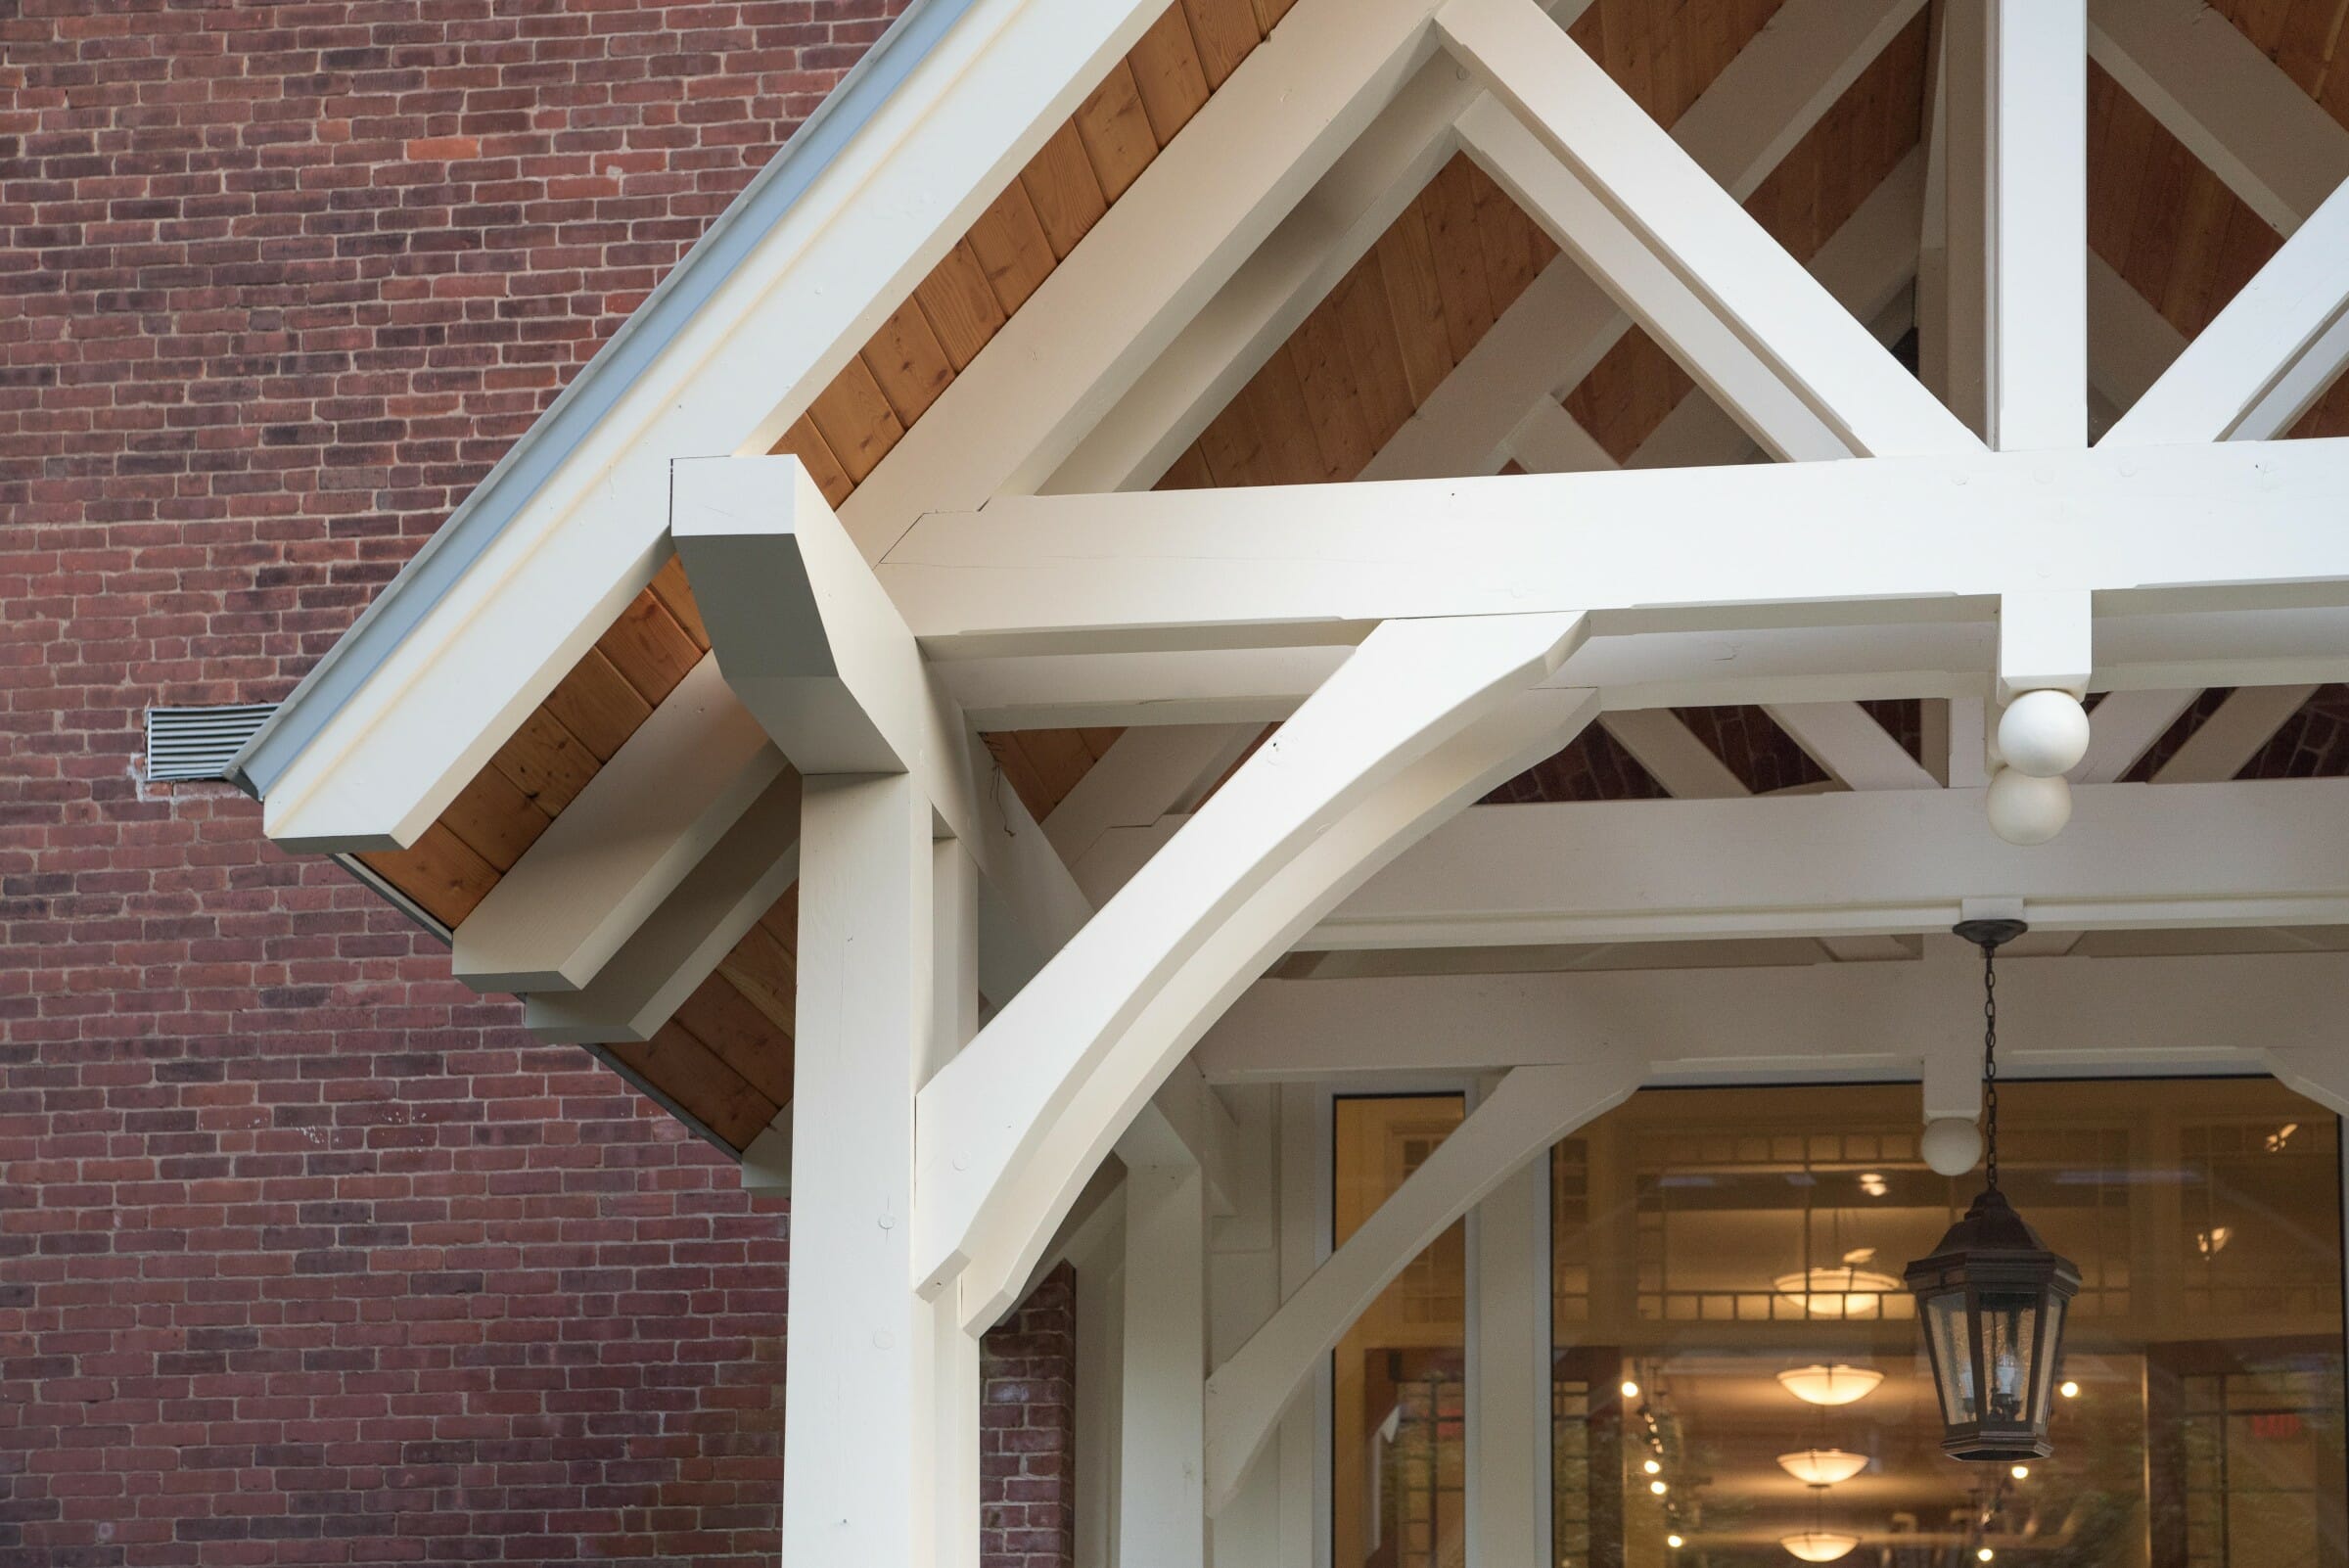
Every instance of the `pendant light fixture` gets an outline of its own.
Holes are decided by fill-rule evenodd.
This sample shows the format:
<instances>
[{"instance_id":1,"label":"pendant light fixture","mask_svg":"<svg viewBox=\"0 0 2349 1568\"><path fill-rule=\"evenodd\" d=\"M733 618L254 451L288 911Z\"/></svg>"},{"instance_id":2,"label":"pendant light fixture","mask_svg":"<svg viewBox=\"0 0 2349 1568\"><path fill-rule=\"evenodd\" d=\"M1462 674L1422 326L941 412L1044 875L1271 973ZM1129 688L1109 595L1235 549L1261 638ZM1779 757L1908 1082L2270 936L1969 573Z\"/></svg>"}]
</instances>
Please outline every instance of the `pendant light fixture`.
<instances>
[{"instance_id":1,"label":"pendant light fixture","mask_svg":"<svg viewBox=\"0 0 2349 1568\"><path fill-rule=\"evenodd\" d=\"M1780 1538L1780 1545L1791 1555L1804 1562L1822 1563L1838 1561L1856 1549L1860 1544L1860 1537L1845 1532L1818 1529L1793 1534Z\"/></svg>"},{"instance_id":2,"label":"pendant light fixture","mask_svg":"<svg viewBox=\"0 0 2349 1568\"><path fill-rule=\"evenodd\" d=\"M1944 1451L1959 1460L2009 1463L2050 1454L2048 1428L2066 1309L2082 1283L2075 1265L2050 1251L2008 1203L1999 1186L1995 952L2028 928L2021 920L1968 920L1954 928L1957 935L1981 948L1985 980L1984 1110L1985 1188L1930 1256L1910 1265L1904 1277L1914 1295L1944 1416Z\"/></svg>"},{"instance_id":3,"label":"pendant light fixture","mask_svg":"<svg viewBox=\"0 0 2349 1568\"><path fill-rule=\"evenodd\" d=\"M1839 1362L1832 1365L1814 1364L1778 1372L1777 1379L1788 1392L1808 1404L1824 1407L1837 1407L1852 1404L1873 1392L1884 1380L1884 1372Z\"/></svg>"},{"instance_id":4,"label":"pendant light fixture","mask_svg":"<svg viewBox=\"0 0 2349 1568\"><path fill-rule=\"evenodd\" d=\"M1849 1480L1865 1470L1870 1462L1867 1456L1831 1448L1813 1448L1778 1455L1776 1461L1792 1478L1808 1486L1819 1487L1832 1486Z\"/></svg>"}]
</instances>

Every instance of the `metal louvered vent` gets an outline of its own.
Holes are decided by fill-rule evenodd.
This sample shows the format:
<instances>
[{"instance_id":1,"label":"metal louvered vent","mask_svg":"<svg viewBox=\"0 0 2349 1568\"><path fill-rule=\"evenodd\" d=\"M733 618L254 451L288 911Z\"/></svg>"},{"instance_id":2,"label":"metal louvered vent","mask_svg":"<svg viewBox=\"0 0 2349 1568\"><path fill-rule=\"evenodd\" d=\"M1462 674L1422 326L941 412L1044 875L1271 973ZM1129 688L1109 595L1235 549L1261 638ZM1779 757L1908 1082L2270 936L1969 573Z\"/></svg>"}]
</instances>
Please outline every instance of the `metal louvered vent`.
<instances>
[{"instance_id":1,"label":"metal louvered vent","mask_svg":"<svg viewBox=\"0 0 2349 1568\"><path fill-rule=\"evenodd\" d=\"M223 779L230 761L275 711L274 703L195 708L155 708L147 711L146 776L152 781Z\"/></svg>"}]
</instances>

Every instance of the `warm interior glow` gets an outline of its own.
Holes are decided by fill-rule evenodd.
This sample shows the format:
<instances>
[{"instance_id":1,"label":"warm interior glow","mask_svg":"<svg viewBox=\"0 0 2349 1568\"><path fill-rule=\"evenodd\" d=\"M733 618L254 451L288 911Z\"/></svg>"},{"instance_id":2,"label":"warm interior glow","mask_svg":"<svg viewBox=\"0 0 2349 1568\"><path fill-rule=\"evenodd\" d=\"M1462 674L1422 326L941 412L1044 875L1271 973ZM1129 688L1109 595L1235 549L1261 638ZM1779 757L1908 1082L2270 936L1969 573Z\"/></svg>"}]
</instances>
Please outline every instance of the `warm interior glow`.
<instances>
[{"instance_id":1,"label":"warm interior glow","mask_svg":"<svg viewBox=\"0 0 2349 1568\"><path fill-rule=\"evenodd\" d=\"M1781 1537L1779 1544L1789 1554L1805 1562L1833 1562L1845 1557L1860 1545L1860 1537L1842 1532L1812 1530Z\"/></svg>"},{"instance_id":2,"label":"warm interior glow","mask_svg":"<svg viewBox=\"0 0 2349 1568\"><path fill-rule=\"evenodd\" d=\"M1642 1470L1650 1476L1660 1474L1663 1465L1656 1459L1650 1458L1642 1462Z\"/></svg>"},{"instance_id":3,"label":"warm interior glow","mask_svg":"<svg viewBox=\"0 0 2349 1568\"><path fill-rule=\"evenodd\" d=\"M1677 1549L1684 1545L1683 1537L1677 1533L1667 1535L1667 1544L1669 1547Z\"/></svg>"},{"instance_id":4,"label":"warm interior glow","mask_svg":"<svg viewBox=\"0 0 2349 1568\"><path fill-rule=\"evenodd\" d=\"M1799 1303L1813 1315L1849 1318L1881 1315L1883 1299L1906 1288L1898 1277L1875 1270L1854 1267L1822 1267L1774 1277L1773 1288L1781 1298Z\"/></svg>"},{"instance_id":5,"label":"warm interior glow","mask_svg":"<svg viewBox=\"0 0 2349 1568\"><path fill-rule=\"evenodd\" d=\"M2070 1399L2078 1397L2080 1390L2080 1386L2076 1381L2066 1380L2059 1385L2058 1391L2063 1398Z\"/></svg>"},{"instance_id":6,"label":"warm interior glow","mask_svg":"<svg viewBox=\"0 0 2349 1568\"><path fill-rule=\"evenodd\" d=\"M1809 1486L1829 1486L1845 1482L1866 1469L1869 1463L1867 1456L1839 1450L1815 1448L1777 1455L1777 1462L1789 1475Z\"/></svg>"},{"instance_id":7,"label":"warm interior glow","mask_svg":"<svg viewBox=\"0 0 2349 1568\"><path fill-rule=\"evenodd\" d=\"M1816 1364L1779 1372L1776 1378L1788 1392L1809 1404L1831 1407L1849 1405L1867 1396L1883 1381L1884 1373L1873 1369L1838 1363L1832 1365Z\"/></svg>"},{"instance_id":8,"label":"warm interior glow","mask_svg":"<svg viewBox=\"0 0 2349 1568\"><path fill-rule=\"evenodd\" d=\"M1635 1399L1638 1397L1640 1391L1637 1382L1626 1380L1621 1385L1621 1394L1626 1399Z\"/></svg>"},{"instance_id":9,"label":"warm interior glow","mask_svg":"<svg viewBox=\"0 0 2349 1568\"><path fill-rule=\"evenodd\" d=\"M2028 1479L2030 1472L2028 1465L2017 1463L2010 1468L2010 1476L2015 1480L2019 1481Z\"/></svg>"}]
</instances>

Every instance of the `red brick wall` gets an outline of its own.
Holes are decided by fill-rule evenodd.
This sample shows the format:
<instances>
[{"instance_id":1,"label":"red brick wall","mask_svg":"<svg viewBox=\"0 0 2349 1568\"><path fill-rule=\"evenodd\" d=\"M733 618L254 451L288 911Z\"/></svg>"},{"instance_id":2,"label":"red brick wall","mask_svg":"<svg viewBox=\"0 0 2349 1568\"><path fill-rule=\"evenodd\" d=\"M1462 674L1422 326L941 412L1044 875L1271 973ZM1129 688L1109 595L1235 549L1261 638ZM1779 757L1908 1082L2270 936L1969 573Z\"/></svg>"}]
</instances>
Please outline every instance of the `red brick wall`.
<instances>
[{"instance_id":1,"label":"red brick wall","mask_svg":"<svg viewBox=\"0 0 2349 1568\"><path fill-rule=\"evenodd\" d=\"M136 774L146 706L280 698L902 5L902 0L780 0L686 6L562 0L91 5L88 0L16 0L0 22L0 1565L773 1561L776 1540L787 1216L738 1194L729 1167L574 1050L533 1045L512 1008L450 985L444 953L329 867L291 865L258 838L258 808L219 788L148 789Z\"/></svg>"},{"instance_id":2,"label":"red brick wall","mask_svg":"<svg viewBox=\"0 0 2349 1568\"><path fill-rule=\"evenodd\" d=\"M982 1478L986 1539L993 1561L1007 1568L1059 1568L1073 1556L1075 1275L1065 1264L1040 1283L1026 1303L983 1344Z\"/></svg>"}]
</instances>

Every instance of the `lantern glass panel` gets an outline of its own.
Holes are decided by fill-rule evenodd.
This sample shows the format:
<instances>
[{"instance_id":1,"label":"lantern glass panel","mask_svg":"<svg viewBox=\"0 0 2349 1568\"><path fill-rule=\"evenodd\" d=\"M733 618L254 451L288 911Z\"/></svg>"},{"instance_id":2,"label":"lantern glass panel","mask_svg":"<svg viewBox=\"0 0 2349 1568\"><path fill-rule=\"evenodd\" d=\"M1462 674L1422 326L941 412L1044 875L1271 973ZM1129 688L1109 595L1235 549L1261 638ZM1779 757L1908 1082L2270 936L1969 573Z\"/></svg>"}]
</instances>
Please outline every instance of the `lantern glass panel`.
<instances>
[{"instance_id":1,"label":"lantern glass panel","mask_svg":"<svg viewBox=\"0 0 2349 1568\"><path fill-rule=\"evenodd\" d=\"M2029 1415L2027 1405L2037 1347L2041 1298L2037 1292L1983 1293L1978 1299L1977 1332L1981 1335L1981 1366L1988 1386L1985 1420L2002 1424L2027 1423Z\"/></svg>"},{"instance_id":2,"label":"lantern glass panel","mask_svg":"<svg viewBox=\"0 0 2349 1568\"><path fill-rule=\"evenodd\" d=\"M1930 1299L1926 1313L1931 1355L1941 1394L1945 1424L1958 1424L1975 1419L1973 1360L1963 1289L1946 1291Z\"/></svg>"}]
</instances>

